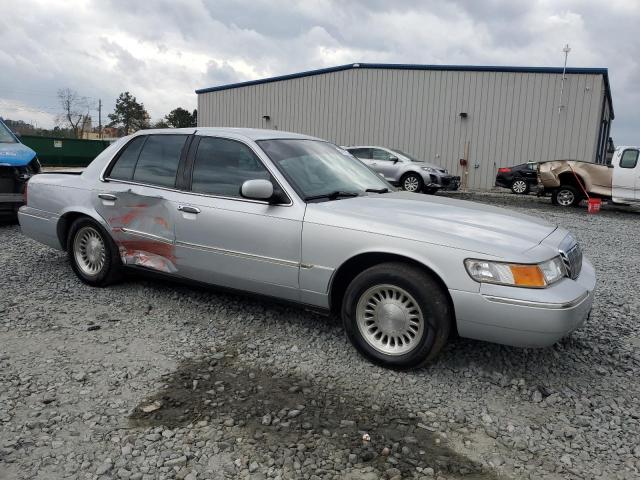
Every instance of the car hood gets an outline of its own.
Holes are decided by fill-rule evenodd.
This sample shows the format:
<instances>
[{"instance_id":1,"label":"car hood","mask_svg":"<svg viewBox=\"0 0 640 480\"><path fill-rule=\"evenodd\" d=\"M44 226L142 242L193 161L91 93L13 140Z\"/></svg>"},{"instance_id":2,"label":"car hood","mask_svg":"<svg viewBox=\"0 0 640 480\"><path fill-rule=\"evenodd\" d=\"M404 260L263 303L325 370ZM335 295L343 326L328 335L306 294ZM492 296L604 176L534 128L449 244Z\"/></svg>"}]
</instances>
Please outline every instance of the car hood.
<instances>
[{"instance_id":1,"label":"car hood","mask_svg":"<svg viewBox=\"0 0 640 480\"><path fill-rule=\"evenodd\" d=\"M336 227L357 230L447 246L504 258L530 250L539 244L558 227L541 220L497 207L461 200L403 192L386 193L308 204L304 221Z\"/></svg>"},{"instance_id":2,"label":"car hood","mask_svg":"<svg viewBox=\"0 0 640 480\"><path fill-rule=\"evenodd\" d=\"M25 166L35 157L36 153L30 148L20 143L0 143L0 166Z\"/></svg>"}]
</instances>

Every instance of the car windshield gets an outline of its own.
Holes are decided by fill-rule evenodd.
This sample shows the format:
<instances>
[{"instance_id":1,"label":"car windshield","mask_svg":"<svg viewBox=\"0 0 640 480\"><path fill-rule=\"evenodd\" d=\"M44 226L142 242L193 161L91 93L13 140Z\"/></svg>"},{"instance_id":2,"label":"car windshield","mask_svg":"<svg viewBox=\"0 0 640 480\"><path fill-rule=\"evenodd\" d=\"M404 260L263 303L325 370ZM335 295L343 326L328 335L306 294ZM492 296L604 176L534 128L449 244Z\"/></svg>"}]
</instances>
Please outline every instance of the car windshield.
<instances>
[{"instance_id":1,"label":"car windshield","mask_svg":"<svg viewBox=\"0 0 640 480\"><path fill-rule=\"evenodd\" d=\"M4 123L0 122L0 143L17 143L17 142L15 138L4 124Z\"/></svg>"},{"instance_id":2,"label":"car windshield","mask_svg":"<svg viewBox=\"0 0 640 480\"><path fill-rule=\"evenodd\" d=\"M274 139L258 141L259 145L303 198L326 196L333 198L347 197L351 194L359 194L370 190L384 192L391 187L382 178L346 151L328 142L302 139Z\"/></svg>"},{"instance_id":3,"label":"car windshield","mask_svg":"<svg viewBox=\"0 0 640 480\"><path fill-rule=\"evenodd\" d=\"M405 157L409 159L410 161L415 162L423 162L423 160L418 159L398 149L395 148L390 150Z\"/></svg>"}]
</instances>

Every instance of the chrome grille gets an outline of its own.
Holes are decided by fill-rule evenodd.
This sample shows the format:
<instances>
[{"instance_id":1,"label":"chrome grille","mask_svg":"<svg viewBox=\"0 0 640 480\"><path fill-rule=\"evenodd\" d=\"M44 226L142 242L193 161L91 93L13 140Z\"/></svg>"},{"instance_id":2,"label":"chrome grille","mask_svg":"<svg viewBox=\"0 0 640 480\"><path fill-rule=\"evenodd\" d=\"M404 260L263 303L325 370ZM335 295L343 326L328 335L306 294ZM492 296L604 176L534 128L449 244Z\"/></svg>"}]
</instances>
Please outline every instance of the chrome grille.
<instances>
[{"instance_id":1,"label":"chrome grille","mask_svg":"<svg viewBox=\"0 0 640 480\"><path fill-rule=\"evenodd\" d=\"M567 275L572 279L576 279L580 274L582 266L582 259L583 255L579 244L571 237L567 237L561 246L560 251L561 256L567 271ZM563 248L565 244L567 244L567 248ZM570 239L570 241L566 240Z\"/></svg>"}]
</instances>

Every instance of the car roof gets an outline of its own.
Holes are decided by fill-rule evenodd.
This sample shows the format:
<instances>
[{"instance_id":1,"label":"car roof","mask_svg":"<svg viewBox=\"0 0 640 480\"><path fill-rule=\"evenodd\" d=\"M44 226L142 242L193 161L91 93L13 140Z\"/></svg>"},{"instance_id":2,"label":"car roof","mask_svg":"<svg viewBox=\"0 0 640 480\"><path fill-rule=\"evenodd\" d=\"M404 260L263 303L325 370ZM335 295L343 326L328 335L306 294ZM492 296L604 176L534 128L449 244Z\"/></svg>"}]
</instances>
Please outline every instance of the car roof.
<instances>
[{"instance_id":1,"label":"car roof","mask_svg":"<svg viewBox=\"0 0 640 480\"><path fill-rule=\"evenodd\" d=\"M162 134L181 133L207 135L230 135L254 141L272 139L297 139L320 140L319 138L297 133L278 130L251 128L221 127L198 127L194 128L159 129L139 130L135 135L156 134Z\"/></svg>"},{"instance_id":2,"label":"car roof","mask_svg":"<svg viewBox=\"0 0 640 480\"><path fill-rule=\"evenodd\" d=\"M380 146L374 145L355 145L357 146L352 146L342 147L346 149L365 148L376 148L390 150L394 150L389 147Z\"/></svg>"}]
</instances>

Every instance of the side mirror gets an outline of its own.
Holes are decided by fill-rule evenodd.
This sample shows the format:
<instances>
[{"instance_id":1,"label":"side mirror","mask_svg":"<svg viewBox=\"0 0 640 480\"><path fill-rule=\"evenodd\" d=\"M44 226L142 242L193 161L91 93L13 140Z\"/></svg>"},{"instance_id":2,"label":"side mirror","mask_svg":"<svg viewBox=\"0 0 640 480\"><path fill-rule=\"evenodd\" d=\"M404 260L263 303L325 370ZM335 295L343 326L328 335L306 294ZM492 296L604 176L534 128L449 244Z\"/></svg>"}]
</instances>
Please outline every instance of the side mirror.
<instances>
[{"instance_id":1,"label":"side mirror","mask_svg":"<svg viewBox=\"0 0 640 480\"><path fill-rule=\"evenodd\" d=\"M394 156L391 156L390 158L389 156L389 160L393 162L394 164L398 162L399 161L398 157Z\"/></svg>"},{"instance_id":2,"label":"side mirror","mask_svg":"<svg viewBox=\"0 0 640 480\"><path fill-rule=\"evenodd\" d=\"M243 183L241 187L241 192L242 197L249 199L267 201L273 197L274 191L273 185L271 181L263 179L255 179L253 180L248 180Z\"/></svg>"}]
</instances>

